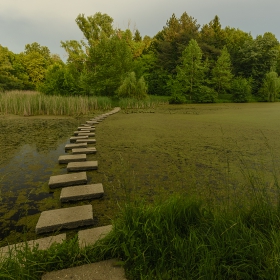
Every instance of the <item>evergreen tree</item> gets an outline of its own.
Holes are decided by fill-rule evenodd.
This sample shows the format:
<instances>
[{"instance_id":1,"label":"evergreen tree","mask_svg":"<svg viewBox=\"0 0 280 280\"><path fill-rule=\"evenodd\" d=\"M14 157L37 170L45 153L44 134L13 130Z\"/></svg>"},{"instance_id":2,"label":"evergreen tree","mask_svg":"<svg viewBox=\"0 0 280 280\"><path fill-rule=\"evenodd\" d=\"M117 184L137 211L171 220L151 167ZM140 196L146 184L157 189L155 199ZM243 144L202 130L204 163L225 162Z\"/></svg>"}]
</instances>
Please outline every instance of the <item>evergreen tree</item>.
<instances>
[{"instance_id":1,"label":"evergreen tree","mask_svg":"<svg viewBox=\"0 0 280 280\"><path fill-rule=\"evenodd\" d=\"M212 80L211 80L218 94L225 92L230 89L231 85L231 81L233 77L232 73L231 72L231 63L230 56L228 52L226 47L225 46L222 50L221 54L218 59L212 71Z\"/></svg>"},{"instance_id":2,"label":"evergreen tree","mask_svg":"<svg viewBox=\"0 0 280 280\"><path fill-rule=\"evenodd\" d=\"M181 83L183 87L185 92L189 97L189 99L192 99L194 94L198 94L199 88L203 84L204 80L205 72L205 68L202 61L202 52L196 41L193 38L185 49L182 54L182 65L177 67L177 78Z\"/></svg>"}]
</instances>

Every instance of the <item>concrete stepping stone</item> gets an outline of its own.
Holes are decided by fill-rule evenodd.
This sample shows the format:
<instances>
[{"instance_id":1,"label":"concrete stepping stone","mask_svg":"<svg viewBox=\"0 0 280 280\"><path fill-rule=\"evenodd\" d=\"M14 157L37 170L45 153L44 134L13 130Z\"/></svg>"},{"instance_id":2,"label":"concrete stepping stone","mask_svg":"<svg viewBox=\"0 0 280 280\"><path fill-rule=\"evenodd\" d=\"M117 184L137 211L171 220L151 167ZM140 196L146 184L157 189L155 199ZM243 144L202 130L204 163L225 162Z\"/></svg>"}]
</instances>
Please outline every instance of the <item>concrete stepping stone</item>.
<instances>
[{"instance_id":1,"label":"concrete stepping stone","mask_svg":"<svg viewBox=\"0 0 280 280\"><path fill-rule=\"evenodd\" d=\"M87 157L86 154L74 154L72 155L65 155L59 156L58 163L59 161L59 164L67 163L72 162L86 161Z\"/></svg>"},{"instance_id":2,"label":"concrete stepping stone","mask_svg":"<svg viewBox=\"0 0 280 280\"><path fill-rule=\"evenodd\" d=\"M112 225L109 225L105 226L94 228L84 230L80 230L78 233L78 237L79 245L80 248L83 248L90 245L94 245L98 240L104 238L112 229Z\"/></svg>"},{"instance_id":3,"label":"concrete stepping stone","mask_svg":"<svg viewBox=\"0 0 280 280\"><path fill-rule=\"evenodd\" d=\"M70 137L70 143L74 143L77 141L75 140L82 139L86 139L89 137L86 135L82 136L80 136Z\"/></svg>"},{"instance_id":4,"label":"concrete stepping stone","mask_svg":"<svg viewBox=\"0 0 280 280\"><path fill-rule=\"evenodd\" d=\"M87 184L87 177L86 172L79 172L77 173L67 174L61 175L51 176L48 184L50 188L56 188L68 186L72 186L76 185Z\"/></svg>"},{"instance_id":5,"label":"concrete stepping stone","mask_svg":"<svg viewBox=\"0 0 280 280\"><path fill-rule=\"evenodd\" d=\"M83 162L72 162L68 163L67 167L67 171L71 172L72 171L79 171L96 170L98 167L98 162L96 161L87 161ZM76 183L75 185L77 185Z\"/></svg>"},{"instance_id":6,"label":"concrete stepping stone","mask_svg":"<svg viewBox=\"0 0 280 280\"><path fill-rule=\"evenodd\" d=\"M95 154L96 152L96 148L94 147L90 148L82 148L72 149L72 154Z\"/></svg>"},{"instance_id":7,"label":"concrete stepping stone","mask_svg":"<svg viewBox=\"0 0 280 280\"><path fill-rule=\"evenodd\" d=\"M53 271L46 274L42 276L41 280L63 280L61 279L68 280L127 280L123 266L118 265L119 261L116 259L111 259L109 260L103 261L70 268L57 271Z\"/></svg>"},{"instance_id":8,"label":"concrete stepping stone","mask_svg":"<svg viewBox=\"0 0 280 280\"><path fill-rule=\"evenodd\" d=\"M60 197L60 201L63 202L73 201L90 199L99 198L103 196L104 195L104 191L102 183L97 184L81 185L63 188L61 191Z\"/></svg>"},{"instance_id":9,"label":"concrete stepping stone","mask_svg":"<svg viewBox=\"0 0 280 280\"><path fill-rule=\"evenodd\" d=\"M89 132L84 132L86 131L83 132L79 131L78 136L90 136L88 137L92 136L91 137L95 136L95 133Z\"/></svg>"},{"instance_id":10,"label":"concrete stepping stone","mask_svg":"<svg viewBox=\"0 0 280 280\"><path fill-rule=\"evenodd\" d=\"M96 121L86 121L86 123L90 125L97 124L99 123Z\"/></svg>"},{"instance_id":11,"label":"concrete stepping stone","mask_svg":"<svg viewBox=\"0 0 280 280\"><path fill-rule=\"evenodd\" d=\"M95 144L96 143L96 139L78 139L77 141L76 139L76 143L82 143Z\"/></svg>"},{"instance_id":12,"label":"concrete stepping stone","mask_svg":"<svg viewBox=\"0 0 280 280\"><path fill-rule=\"evenodd\" d=\"M76 228L82 226L91 225L94 223L92 209L92 205L83 205L79 206L67 208L63 208L52 210L42 212L35 228L37 234L59 230L64 228L69 229Z\"/></svg>"},{"instance_id":13,"label":"concrete stepping stone","mask_svg":"<svg viewBox=\"0 0 280 280\"><path fill-rule=\"evenodd\" d=\"M84 131L78 130L80 131L74 131L74 135L77 136L79 136L80 133L91 133L91 131L89 130L82 130Z\"/></svg>"},{"instance_id":14,"label":"concrete stepping stone","mask_svg":"<svg viewBox=\"0 0 280 280\"><path fill-rule=\"evenodd\" d=\"M81 129L78 131L82 132L89 131L90 132L94 132L95 130L95 128L87 128L85 129Z\"/></svg>"},{"instance_id":15,"label":"concrete stepping stone","mask_svg":"<svg viewBox=\"0 0 280 280\"><path fill-rule=\"evenodd\" d=\"M65 239L66 241L66 234L64 233L65 234L60 234L55 236L51 236L47 237L20 243L6 246L0 248L0 259L3 258L8 257L11 255L16 255L18 250L19 251L24 251L27 247L32 250L34 248L38 246L39 251L40 250L47 250L52 244L57 243L62 243Z\"/></svg>"},{"instance_id":16,"label":"concrete stepping stone","mask_svg":"<svg viewBox=\"0 0 280 280\"><path fill-rule=\"evenodd\" d=\"M65 146L65 150L70 150L76 148L87 148L87 143L83 142L83 143L70 144L66 144Z\"/></svg>"}]
</instances>

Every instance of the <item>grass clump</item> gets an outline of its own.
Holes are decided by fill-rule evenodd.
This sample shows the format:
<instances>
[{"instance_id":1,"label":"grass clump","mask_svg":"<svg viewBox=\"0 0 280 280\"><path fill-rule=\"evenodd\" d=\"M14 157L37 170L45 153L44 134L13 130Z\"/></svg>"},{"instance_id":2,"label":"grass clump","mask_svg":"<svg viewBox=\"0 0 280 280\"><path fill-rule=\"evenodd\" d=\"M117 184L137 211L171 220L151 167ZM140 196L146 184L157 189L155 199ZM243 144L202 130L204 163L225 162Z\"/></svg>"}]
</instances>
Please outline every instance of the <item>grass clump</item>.
<instances>
[{"instance_id":1,"label":"grass clump","mask_svg":"<svg viewBox=\"0 0 280 280\"><path fill-rule=\"evenodd\" d=\"M270 279L279 279L280 275L279 257L280 253L279 213L277 209L262 202L256 205L256 201L250 206L237 210L222 208L209 209L202 202L186 197L175 196L165 202L152 206L147 206L143 204L128 205L124 208L120 217L116 222L113 236L114 250L114 255L122 259L125 263L130 279Z\"/></svg>"}]
</instances>

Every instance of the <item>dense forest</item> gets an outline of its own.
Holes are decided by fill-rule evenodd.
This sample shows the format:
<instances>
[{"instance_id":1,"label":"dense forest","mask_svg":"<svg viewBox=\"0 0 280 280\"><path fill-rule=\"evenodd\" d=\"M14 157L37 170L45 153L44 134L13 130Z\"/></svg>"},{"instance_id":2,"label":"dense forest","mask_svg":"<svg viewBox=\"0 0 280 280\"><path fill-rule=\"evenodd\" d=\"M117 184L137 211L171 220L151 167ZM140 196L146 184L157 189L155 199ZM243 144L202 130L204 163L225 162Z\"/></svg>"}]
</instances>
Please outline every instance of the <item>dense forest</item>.
<instances>
[{"instance_id":1,"label":"dense forest","mask_svg":"<svg viewBox=\"0 0 280 280\"><path fill-rule=\"evenodd\" d=\"M87 95L117 97L130 97L141 99L148 95L163 95L170 96L170 103L199 102L203 103L221 100L226 96L235 102L262 101L277 101L280 90L280 45L274 34L268 32L253 38L251 34L235 28L229 27L222 28L218 15L207 24L200 26L195 19L185 12L178 18L173 14L164 27L152 38L148 36L142 36L138 30L123 30L113 28L113 19L106 14L98 13L87 17L83 14L78 15L76 22L84 37L82 41L73 40L61 42L61 46L69 56L65 64L58 55L52 54L48 48L35 42L27 45L22 53L15 54L6 47L0 46L0 91L17 90L36 90L51 95Z\"/></svg>"}]
</instances>

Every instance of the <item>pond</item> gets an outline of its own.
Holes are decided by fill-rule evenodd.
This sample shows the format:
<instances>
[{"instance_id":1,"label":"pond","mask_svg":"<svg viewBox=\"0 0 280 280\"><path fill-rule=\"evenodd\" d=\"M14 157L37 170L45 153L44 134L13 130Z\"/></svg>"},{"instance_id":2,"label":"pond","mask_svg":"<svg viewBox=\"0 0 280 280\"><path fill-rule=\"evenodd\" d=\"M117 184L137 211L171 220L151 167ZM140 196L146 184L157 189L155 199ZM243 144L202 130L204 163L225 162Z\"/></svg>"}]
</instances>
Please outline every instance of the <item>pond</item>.
<instances>
[{"instance_id":1,"label":"pond","mask_svg":"<svg viewBox=\"0 0 280 280\"><path fill-rule=\"evenodd\" d=\"M279 128L280 112L280 103L254 103L242 104L165 105L152 110L124 110L110 117L96 127L96 141L97 154L88 156L88 160L98 160L98 170L87 172L89 183L103 183L105 193L103 199L60 204L59 200L60 189L50 190L48 186L49 176L67 173L65 165L58 165L58 157L65 153L64 147L77 128L85 120L66 117L32 117L0 116L0 148L1 152L0 163L0 246L5 246L7 242L14 243L27 239L39 238L44 235L35 236L35 227L41 211L92 203L95 226L108 225L119 212L122 203L138 200L148 203L166 198L173 194L184 195L194 195L215 203L237 199L241 206L253 197L253 192L265 189L272 198L276 198L278 193L276 180L280 173L280 132ZM67 237L73 235L77 231L67 231Z\"/></svg>"}]
</instances>

